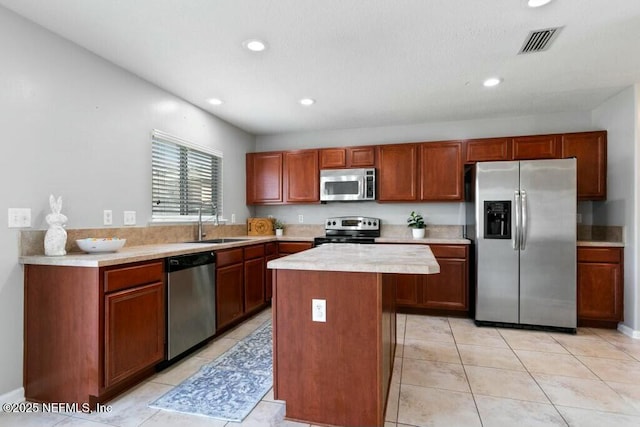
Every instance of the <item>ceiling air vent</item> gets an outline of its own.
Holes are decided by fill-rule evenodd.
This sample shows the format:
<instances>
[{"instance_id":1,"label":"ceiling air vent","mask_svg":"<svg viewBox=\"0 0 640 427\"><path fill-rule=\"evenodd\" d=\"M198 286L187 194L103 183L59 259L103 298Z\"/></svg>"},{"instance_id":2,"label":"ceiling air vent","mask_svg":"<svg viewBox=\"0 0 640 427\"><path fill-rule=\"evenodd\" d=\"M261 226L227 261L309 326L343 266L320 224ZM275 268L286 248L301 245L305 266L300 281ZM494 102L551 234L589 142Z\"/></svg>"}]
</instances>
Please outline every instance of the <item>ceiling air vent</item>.
<instances>
[{"instance_id":1,"label":"ceiling air vent","mask_svg":"<svg viewBox=\"0 0 640 427\"><path fill-rule=\"evenodd\" d=\"M551 28L539 30L531 31L525 40L518 54L533 53L547 50L558 35L562 27L557 27L555 28Z\"/></svg>"}]
</instances>

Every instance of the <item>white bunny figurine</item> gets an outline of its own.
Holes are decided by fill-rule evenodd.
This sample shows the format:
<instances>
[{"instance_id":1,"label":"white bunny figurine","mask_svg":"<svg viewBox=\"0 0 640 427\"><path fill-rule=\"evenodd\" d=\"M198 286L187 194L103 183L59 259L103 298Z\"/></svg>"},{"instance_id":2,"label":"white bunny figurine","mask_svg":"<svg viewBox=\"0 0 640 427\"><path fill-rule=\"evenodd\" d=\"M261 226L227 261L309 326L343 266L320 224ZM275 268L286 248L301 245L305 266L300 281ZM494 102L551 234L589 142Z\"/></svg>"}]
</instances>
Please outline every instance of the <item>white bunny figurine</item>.
<instances>
[{"instance_id":1,"label":"white bunny figurine","mask_svg":"<svg viewBox=\"0 0 640 427\"><path fill-rule=\"evenodd\" d=\"M50 195L49 201L52 212L46 216L46 222L50 225L45 235L44 243L45 255L50 256L62 256L67 254L65 248L67 237L67 231L63 228L68 218L63 214L61 214L62 202L61 196L56 200L53 195Z\"/></svg>"}]
</instances>

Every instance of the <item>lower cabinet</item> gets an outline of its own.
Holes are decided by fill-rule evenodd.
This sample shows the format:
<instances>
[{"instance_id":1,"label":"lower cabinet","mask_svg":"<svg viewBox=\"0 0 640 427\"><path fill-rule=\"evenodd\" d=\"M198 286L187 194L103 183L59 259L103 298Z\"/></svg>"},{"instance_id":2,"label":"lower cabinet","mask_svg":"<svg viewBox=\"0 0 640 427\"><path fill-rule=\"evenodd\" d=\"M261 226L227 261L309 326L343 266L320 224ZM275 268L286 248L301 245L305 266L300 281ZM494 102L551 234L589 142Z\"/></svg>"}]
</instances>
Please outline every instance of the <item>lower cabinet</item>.
<instances>
[{"instance_id":1,"label":"lower cabinet","mask_svg":"<svg viewBox=\"0 0 640 427\"><path fill-rule=\"evenodd\" d=\"M252 246L244 248L244 309L245 313L249 313L264 306L265 302L265 247L263 243L259 245Z\"/></svg>"},{"instance_id":2,"label":"lower cabinet","mask_svg":"<svg viewBox=\"0 0 640 427\"><path fill-rule=\"evenodd\" d=\"M107 294L105 298L105 386L109 387L123 380L139 371L164 359L164 289L162 281L152 284Z\"/></svg>"},{"instance_id":3,"label":"lower cabinet","mask_svg":"<svg viewBox=\"0 0 640 427\"><path fill-rule=\"evenodd\" d=\"M216 329L220 329L230 324L241 317L244 313L244 261L242 248L222 250L216 252Z\"/></svg>"},{"instance_id":4,"label":"lower cabinet","mask_svg":"<svg viewBox=\"0 0 640 427\"><path fill-rule=\"evenodd\" d=\"M399 310L403 308L412 309L419 309L423 312L458 314L469 314L470 306L468 268L468 245L445 245L436 244L429 245L440 266L440 273L431 275L397 275L396 303Z\"/></svg>"},{"instance_id":5,"label":"lower cabinet","mask_svg":"<svg viewBox=\"0 0 640 427\"><path fill-rule=\"evenodd\" d=\"M578 325L583 326L617 328L617 323L623 320L623 249L616 247L578 247L577 254L578 263L577 270L577 299Z\"/></svg>"},{"instance_id":6,"label":"lower cabinet","mask_svg":"<svg viewBox=\"0 0 640 427\"><path fill-rule=\"evenodd\" d=\"M273 271L267 268L268 262L274 259L278 258L277 247L277 242L270 242L265 245L265 302L270 303L272 299L273 288L273 279L272 277Z\"/></svg>"},{"instance_id":7,"label":"lower cabinet","mask_svg":"<svg viewBox=\"0 0 640 427\"><path fill-rule=\"evenodd\" d=\"M25 398L30 401L47 402L87 403L91 405L105 401L154 373L154 366L165 359L165 284L163 259L145 262L105 267L86 267L31 265L25 265L25 333L24 376Z\"/></svg>"},{"instance_id":8,"label":"lower cabinet","mask_svg":"<svg viewBox=\"0 0 640 427\"><path fill-rule=\"evenodd\" d=\"M310 249L314 246L312 242L292 241L279 241L278 244L278 256L284 256Z\"/></svg>"}]
</instances>

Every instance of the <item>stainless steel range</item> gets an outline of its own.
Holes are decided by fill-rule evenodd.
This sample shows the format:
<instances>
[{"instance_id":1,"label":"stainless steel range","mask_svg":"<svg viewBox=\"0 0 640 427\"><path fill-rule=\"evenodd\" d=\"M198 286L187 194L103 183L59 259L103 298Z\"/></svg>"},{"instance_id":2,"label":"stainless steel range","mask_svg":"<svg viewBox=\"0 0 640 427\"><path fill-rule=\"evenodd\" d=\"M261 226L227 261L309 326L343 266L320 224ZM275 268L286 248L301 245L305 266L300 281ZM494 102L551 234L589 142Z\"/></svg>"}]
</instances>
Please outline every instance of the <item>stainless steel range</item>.
<instances>
[{"instance_id":1,"label":"stainless steel range","mask_svg":"<svg viewBox=\"0 0 640 427\"><path fill-rule=\"evenodd\" d=\"M361 243L370 244L375 243L375 238L380 236L380 224L381 222L379 218L348 216L329 218L325 221L325 237L318 237L314 239L314 247L326 243Z\"/></svg>"}]
</instances>

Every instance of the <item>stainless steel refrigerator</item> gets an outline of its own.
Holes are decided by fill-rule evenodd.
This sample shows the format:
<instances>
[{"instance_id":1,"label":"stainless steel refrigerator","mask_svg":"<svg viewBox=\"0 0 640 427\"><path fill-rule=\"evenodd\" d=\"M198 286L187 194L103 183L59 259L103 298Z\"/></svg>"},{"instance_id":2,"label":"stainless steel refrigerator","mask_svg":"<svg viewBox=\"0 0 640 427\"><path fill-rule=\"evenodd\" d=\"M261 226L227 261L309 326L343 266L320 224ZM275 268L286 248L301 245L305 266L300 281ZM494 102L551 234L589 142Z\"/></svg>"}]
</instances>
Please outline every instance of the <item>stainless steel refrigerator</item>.
<instances>
[{"instance_id":1,"label":"stainless steel refrigerator","mask_svg":"<svg viewBox=\"0 0 640 427\"><path fill-rule=\"evenodd\" d=\"M474 238L476 262L476 298L475 317L477 325L507 325L523 327L550 327L575 333L577 322L576 293L576 159L571 159L542 160L477 163L475 168L474 205L475 215Z\"/></svg>"}]
</instances>

